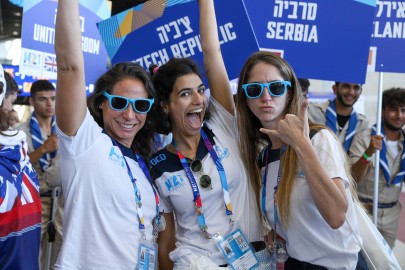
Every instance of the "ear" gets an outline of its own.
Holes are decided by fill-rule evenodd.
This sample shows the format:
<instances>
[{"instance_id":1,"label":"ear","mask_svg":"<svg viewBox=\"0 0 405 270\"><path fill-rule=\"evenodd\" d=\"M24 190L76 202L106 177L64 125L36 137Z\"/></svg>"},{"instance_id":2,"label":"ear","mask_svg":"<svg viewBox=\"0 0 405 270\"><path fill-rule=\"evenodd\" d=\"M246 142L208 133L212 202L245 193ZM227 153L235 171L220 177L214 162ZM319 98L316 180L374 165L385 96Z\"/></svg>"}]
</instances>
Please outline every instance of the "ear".
<instances>
[{"instance_id":1,"label":"ear","mask_svg":"<svg viewBox=\"0 0 405 270\"><path fill-rule=\"evenodd\" d=\"M33 106L34 100L32 96L29 97L29 102L31 106Z\"/></svg>"},{"instance_id":2,"label":"ear","mask_svg":"<svg viewBox=\"0 0 405 270\"><path fill-rule=\"evenodd\" d=\"M100 110L103 110L105 105L105 102L102 101L98 107Z\"/></svg>"},{"instance_id":3,"label":"ear","mask_svg":"<svg viewBox=\"0 0 405 270\"><path fill-rule=\"evenodd\" d=\"M334 93L336 96L337 90L337 86L335 83L332 87Z\"/></svg>"},{"instance_id":4,"label":"ear","mask_svg":"<svg viewBox=\"0 0 405 270\"><path fill-rule=\"evenodd\" d=\"M162 108L164 113L167 114L169 113L169 107L167 103L162 101L161 100L160 105Z\"/></svg>"}]
</instances>

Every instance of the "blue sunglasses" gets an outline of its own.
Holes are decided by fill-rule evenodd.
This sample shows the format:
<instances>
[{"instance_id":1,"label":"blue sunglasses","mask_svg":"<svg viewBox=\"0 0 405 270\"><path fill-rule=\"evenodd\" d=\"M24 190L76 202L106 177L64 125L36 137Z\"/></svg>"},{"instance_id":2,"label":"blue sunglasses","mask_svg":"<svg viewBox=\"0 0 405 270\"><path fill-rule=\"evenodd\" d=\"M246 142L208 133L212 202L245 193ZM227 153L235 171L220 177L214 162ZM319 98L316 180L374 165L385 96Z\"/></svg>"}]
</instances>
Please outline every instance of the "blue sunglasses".
<instances>
[{"instance_id":1,"label":"blue sunglasses","mask_svg":"<svg viewBox=\"0 0 405 270\"><path fill-rule=\"evenodd\" d=\"M132 106L135 112L142 114L144 114L148 112L151 108L153 103L154 103L154 99L137 98L133 99L127 98L122 96L112 95L111 95L104 91L103 96L104 96L108 99L110 107L114 110L117 111L121 111L125 110L128 106L129 103L132 103Z\"/></svg>"},{"instance_id":2,"label":"blue sunglasses","mask_svg":"<svg viewBox=\"0 0 405 270\"><path fill-rule=\"evenodd\" d=\"M291 82L287 81L277 80L279 81L274 81L266 83L250 83L244 84L243 83L242 88L244 91L246 96L251 99L258 98L263 94L264 87L267 87L268 91L271 96L282 96L286 93L287 87L287 86L291 87Z\"/></svg>"}]
</instances>

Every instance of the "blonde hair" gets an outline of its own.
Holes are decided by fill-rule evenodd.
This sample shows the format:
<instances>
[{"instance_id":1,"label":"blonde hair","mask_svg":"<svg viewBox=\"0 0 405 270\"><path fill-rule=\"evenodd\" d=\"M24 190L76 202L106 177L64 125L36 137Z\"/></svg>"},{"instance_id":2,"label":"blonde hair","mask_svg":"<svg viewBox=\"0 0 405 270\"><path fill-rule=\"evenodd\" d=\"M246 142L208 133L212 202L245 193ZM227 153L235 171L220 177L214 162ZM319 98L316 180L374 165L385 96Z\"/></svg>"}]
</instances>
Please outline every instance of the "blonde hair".
<instances>
[{"instance_id":1,"label":"blonde hair","mask_svg":"<svg viewBox=\"0 0 405 270\"><path fill-rule=\"evenodd\" d=\"M291 82L291 87L288 87L289 98L284 113L299 115L300 111L300 105L303 98L301 88L297 78L289 64L285 60L278 56L269 52L261 51L253 54L246 61L240 73L236 98L236 104L238 115L238 127L240 131L240 137L239 146L243 162L246 165L247 173L256 195L256 200L258 208L260 209L260 200L261 176L260 169L258 165L258 158L263 142L269 143L269 139L267 135L262 134L259 130L262 126L260 121L251 111L247 105L247 99L242 89L242 85L248 82L252 70L256 64L261 63L272 65L278 69L283 79ZM283 159L285 160L283 170L283 183L279 194L287 195L287 200L284 199L277 202L281 208L280 213L282 217L289 215L289 193L291 193L294 178L297 167L297 157L295 152L288 146ZM293 180L284 180L285 178Z\"/></svg>"},{"instance_id":2,"label":"blonde hair","mask_svg":"<svg viewBox=\"0 0 405 270\"><path fill-rule=\"evenodd\" d=\"M291 82L291 87L288 88L289 97L285 109L284 114L290 114L299 115L303 98L302 91L298 80L291 67L285 60L278 56L269 52L262 51L252 54L246 61L240 73L236 98L236 104L238 115L238 127L240 131L240 137L239 146L242 159L246 167L249 178L255 191L257 205L262 215L260 200L260 190L262 181L262 177L258 163L258 157L264 142L270 143L268 136L263 134L259 130L262 126L260 121L251 111L247 104L247 99L242 89L242 85L248 82L253 68L256 64L261 63L272 65L278 69L283 79ZM291 146L287 146L286 151L283 156L281 161L281 177L276 196L281 221L284 226L288 226L291 215L291 198L297 172L298 168L297 154ZM330 131L334 136L344 159L344 167L350 183L350 189L352 194L353 200L358 200L356 190L355 182L352 177L347 155L338 139L334 133ZM310 124L311 133L316 133L327 126L311 123Z\"/></svg>"}]
</instances>

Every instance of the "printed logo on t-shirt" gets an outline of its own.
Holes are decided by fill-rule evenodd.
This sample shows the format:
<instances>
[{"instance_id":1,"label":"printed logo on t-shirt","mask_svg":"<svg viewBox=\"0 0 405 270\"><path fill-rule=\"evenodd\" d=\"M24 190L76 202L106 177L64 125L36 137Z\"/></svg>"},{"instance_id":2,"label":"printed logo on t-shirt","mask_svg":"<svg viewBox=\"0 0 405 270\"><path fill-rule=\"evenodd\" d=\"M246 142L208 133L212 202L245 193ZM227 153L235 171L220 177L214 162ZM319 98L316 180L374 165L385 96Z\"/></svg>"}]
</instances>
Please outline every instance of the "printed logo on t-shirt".
<instances>
[{"instance_id":1,"label":"printed logo on t-shirt","mask_svg":"<svg viewBox=\"0 0 405 270\"><path fill-rule=\"evenodd\" d=\"M150 160L150 163L154 166L158 164L160 162L166 160L166 155L164 154L160 154L154 158Z\"/></svg>"},{"instance_id":2,"label":"printed logo on t-shirt","mask_svg":"<svg viewBox=\"0 0 405 270\"><path fill-rule=\"evenodd\" d=\"M224 158L228 158L229 156L229 152L228 148L223 148L223 150L220 146L216 145L215 146L215 150L221 162Z\"/></svg>"},{"instance_id":3,"label":"printed logo on t-shirt","mask_svg":"<svg viewBox=\"0 0 405 270\"><path fill-rule=\"evenodd\" d=\"M110 150L109 157L109 159L118 165L125 168L125 163L124 158L121 152L117 147L113 146L112 146Z\"/></svg>"},{"instance_id":4,"label":"printed logo on t-shirt","mask_svg":"<svg viewBox=\"0 0 405 270\"><path fill-rule=\"evenodd\" d=\"M184 178L180 175L173 175L169 177L164 183L169 193L172 192L174 192L185 186L185 182Z\"/></svg>"}]
</instances>

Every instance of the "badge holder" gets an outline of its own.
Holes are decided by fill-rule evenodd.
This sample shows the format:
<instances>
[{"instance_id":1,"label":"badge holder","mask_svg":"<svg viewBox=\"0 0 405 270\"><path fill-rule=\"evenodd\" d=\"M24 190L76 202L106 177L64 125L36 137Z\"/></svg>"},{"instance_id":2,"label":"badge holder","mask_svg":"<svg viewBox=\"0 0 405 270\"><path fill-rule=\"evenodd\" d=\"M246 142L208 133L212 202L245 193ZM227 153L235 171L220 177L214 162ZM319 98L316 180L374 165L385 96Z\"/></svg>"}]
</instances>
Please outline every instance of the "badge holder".
<instances>
[{"instance_id":1,"label":"badge holder","mask_svg":"<svg viewBox=\"0 0 405 270\"><path fill-rule=\"evenodd\" d=\"M138 266L137 270L156 270L157 268L157 264L158 248L157 244L154 244L150 241L141 240L139 247L138 256Z\"/></svg>"},{"instance_id":2,"label":"badge holder","mask_svg":"<svg viewBox=\"0 0 405 270\"><path fill-rule=\"evenodd\" d=\"M255 255L253 250L239 226L231 226L231 233L223 237L218 233L214 234L213 238L216 242L217 246L222 253L224 257L227 261L230 268L234 270L240 270L253 269L258 266L259 262Z\"/></svg>"}]
</instances>

